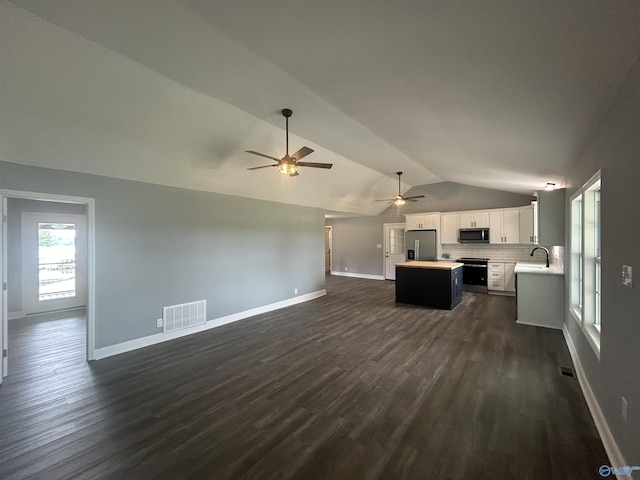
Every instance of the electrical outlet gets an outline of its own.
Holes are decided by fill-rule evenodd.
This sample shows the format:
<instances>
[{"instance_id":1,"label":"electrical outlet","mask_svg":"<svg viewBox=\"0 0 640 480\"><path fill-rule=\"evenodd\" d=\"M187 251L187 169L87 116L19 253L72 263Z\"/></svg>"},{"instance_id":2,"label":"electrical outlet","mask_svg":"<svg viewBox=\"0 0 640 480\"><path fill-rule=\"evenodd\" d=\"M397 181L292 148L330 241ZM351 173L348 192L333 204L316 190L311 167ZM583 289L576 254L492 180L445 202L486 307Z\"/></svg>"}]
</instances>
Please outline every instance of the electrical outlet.
<instances>
[{"instance_id":1,"label":"electrical outlet","mask_svg":"<svg viewBox=\"0 0 640 480\"><path fill-rule=\"evenodd\" d=\"M627 423L627 419L628 403L624 396L622 396L622 417L625 424Z\"/></svg>"},{"instance_id":2,"label":"electrical outlet","mask_svg":"<svg viewBox=\"0 0 640 480\"><path fill-rule=\"evenodd\" d=\"M344 271L348 271L348 268L346 267L344 267Z\"/></svg>"},{"instance_id":3,"label":"electrical outlet","mask_svg":"<svg viewBox=\"0 0 640 480\"><path fill-rule=\"evenodd\" d=\"M163 324L163 320L164 319L160 318L156 320L156 324L157 328L162 328Z\"/></svg>"},{"instance_id":4,"label":"electrical outlet","mask_svg":"<svg viewBox=\"0 0 640 480\"><path fill-rule=\"evenodd\" d=\"M294 290L294 295L297 295L298 294L298 290L296 287Z\"/></svg>"}]
</instances>

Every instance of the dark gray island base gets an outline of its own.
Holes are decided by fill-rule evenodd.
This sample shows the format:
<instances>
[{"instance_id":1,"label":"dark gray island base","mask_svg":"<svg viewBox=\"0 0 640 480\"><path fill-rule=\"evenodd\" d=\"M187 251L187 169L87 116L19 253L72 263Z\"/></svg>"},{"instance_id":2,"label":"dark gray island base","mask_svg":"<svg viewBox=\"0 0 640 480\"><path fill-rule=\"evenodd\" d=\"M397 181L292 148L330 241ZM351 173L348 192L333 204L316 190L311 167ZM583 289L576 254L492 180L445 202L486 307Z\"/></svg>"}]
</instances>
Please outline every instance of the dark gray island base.
<instances>
[{"instance_id":1,"label":"dark gray island base","mask_svg":"<svg viewBox=\"0 0 640 480\"><path fill-rule=\"evenodd\" d=\"M451 310L462 301L462 263L452 262L437 262L413 261L396 264L396 302L419 305Z\"/></svg>"}]
</instances>

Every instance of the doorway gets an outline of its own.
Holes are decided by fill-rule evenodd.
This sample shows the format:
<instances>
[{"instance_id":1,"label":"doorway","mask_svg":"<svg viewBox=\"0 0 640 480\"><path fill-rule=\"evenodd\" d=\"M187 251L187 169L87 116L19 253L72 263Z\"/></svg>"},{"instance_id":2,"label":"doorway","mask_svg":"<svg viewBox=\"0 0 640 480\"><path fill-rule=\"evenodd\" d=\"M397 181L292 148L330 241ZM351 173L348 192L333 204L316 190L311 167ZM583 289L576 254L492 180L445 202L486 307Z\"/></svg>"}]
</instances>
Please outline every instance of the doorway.
<instances>
[{"instance_id":1,"label":"doorway","mask_svg":"<svg viewBox=\"0 0 640 480\"><path fill-rule=\"evenodd\" d=\"M325 226L325 274L330 273L332 260L331 256L332 240L332 226Z\"/></svg>"},{"instance_id":2,"label":"doorway","mask_svg":"<svg viewBox=\"0 0 640 480\"><path fill-rule=\"evenodd\" d=\"M406 223L392 223L390 224L384 224L384 278L388 280L396 280L396 275L395 264L401 262L405 261L405 233Z\"/></svg>"},{"instance_id":3,"label":"doorway","mask_svg":"<svg viewBox=\"0 0 640 480\"><path fill-rule=\"evenodd\" d=\"M86 306L86 282L87 264L86 231L86 219L84 215L47 213L21 212L22 284L22 311L24 316L82 307Z\"/></svg>"},{"instance_id":4,"label":"doorway","mask_svg":"<svg viewBox=\"0 0 640 480\"><path fill-rule=\"evenodd\" d=\"M43 312L75 308L86 305L85 346L86 360L93 360L95 347L94 272L94 236L95 212L94 199L88 198L0 189L0 201L2 205L2 217L0 243L1 258L0 272L3 288L0 298L0 333L3 356L1 381L8 374L11 355L8 331L9 311L13 318L22 318L27 314L39 314ZM23 202L39 206L30 215L25 215L25 231L22 227L22 211L14 212L14 205ZM55 210L54 204L60 205L75 206L78 214L57 215L47 210ZM25 273L28 278L26 284L23 275L22 263L24 250L29 250L27 262L30 266ZM22 248L22 234L27 240L27 248ZM11 276L10 283L8 278L10 270L19 273ZM8 238L8 232L19 238Z\"/></svg>"}]
</instances>

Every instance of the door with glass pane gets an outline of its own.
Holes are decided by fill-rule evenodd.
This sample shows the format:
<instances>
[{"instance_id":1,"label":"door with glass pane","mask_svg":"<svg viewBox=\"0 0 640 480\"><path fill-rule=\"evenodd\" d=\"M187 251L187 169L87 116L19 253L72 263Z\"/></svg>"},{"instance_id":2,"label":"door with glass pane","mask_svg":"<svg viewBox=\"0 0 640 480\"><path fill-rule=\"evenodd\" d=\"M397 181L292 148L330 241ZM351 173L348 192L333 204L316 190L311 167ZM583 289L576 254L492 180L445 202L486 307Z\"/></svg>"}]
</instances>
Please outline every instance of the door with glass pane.
<instances>
[{"instance_id":1,"label":"door with glass pane","mask_svg":"<svg viewBox=\"0 0 640 480\"><path fill-rule=\"evenodd\" d=\"M384 224L385 254L385 279L391 280L395 280L396 276L395 264L401 262L405 261L405 224Z\"/></svg>"},{"instance_id":2,"label":"door with glass pane","mask_svg":"<svg viewBox=\"0 0 640 480\"><path fill-rule=\"evenodd\" d=\"M82 215L34 213L24 212L22 216L22 236L21 240L22 256L22 307L24 315L77 307L86 306L87 258L86 217Z\"/></svg>"}]
</instances>

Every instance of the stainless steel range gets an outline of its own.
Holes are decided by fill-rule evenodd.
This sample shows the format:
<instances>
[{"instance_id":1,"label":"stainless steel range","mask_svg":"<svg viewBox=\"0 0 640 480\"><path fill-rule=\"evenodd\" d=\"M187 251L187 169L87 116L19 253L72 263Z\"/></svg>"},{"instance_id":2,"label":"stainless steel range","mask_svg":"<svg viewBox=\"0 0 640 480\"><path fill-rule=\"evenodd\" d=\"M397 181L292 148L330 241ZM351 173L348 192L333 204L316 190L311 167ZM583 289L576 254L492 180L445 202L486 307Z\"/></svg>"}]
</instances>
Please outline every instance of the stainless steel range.
<instances>
[{"instance_id":1,"label":"stainless steel range","mask_svg":"<svg viewBox=\"0 0 640 480\"><path fill-rule=\"evenodd\" d=\"M463 291L477 292L482 293L488 293L488 258L473 258L463 257L456 260L458 262L463 264Z\"/></svg>"}]
</instances>

